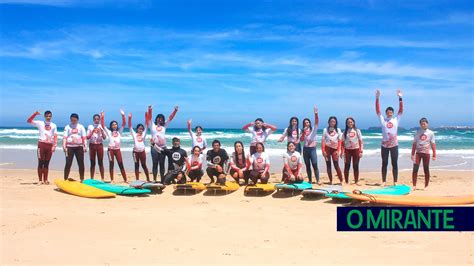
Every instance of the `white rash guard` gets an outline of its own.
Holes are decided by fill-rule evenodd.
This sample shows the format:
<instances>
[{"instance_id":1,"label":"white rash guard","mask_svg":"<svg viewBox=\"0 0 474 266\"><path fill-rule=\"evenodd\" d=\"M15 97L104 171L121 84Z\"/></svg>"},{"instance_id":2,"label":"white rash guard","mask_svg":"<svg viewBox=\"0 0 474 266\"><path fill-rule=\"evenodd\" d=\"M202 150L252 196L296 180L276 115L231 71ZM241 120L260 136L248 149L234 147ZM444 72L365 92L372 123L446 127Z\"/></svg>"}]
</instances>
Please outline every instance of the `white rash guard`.
<instances>
[{"instance_id":1,"label":"white rash guard","mask_svg":"<svg viewBox=\"0 0 474 266\"><path fill-rule=\"evenodd\" d=\"M91 134L91 136L89 140L89 143L94 144L102 144L103 142L103 140L101 130L102 126L99 124L95 124L93 125L89 125L87 131L87 135ZM92 135L91 133L92 131Z\"/></svg>"},{"instance_id":2,"label":"white rash guard","mask_svg":"<svg viewBox=\"0 0 474 266\"><path fill-rule=\"evenodd\" d=\"M63 141L66 141L66 147L80 147L84 145L83 138L86 138L86 133L85 129L82 124L71 125L69 124L64 128Z\"/></svg>"},{"instance_id":3,"label":"white rash guard","mask_svg":"<svg viewBox=\"0 0 474 266\"><path fill-rule=\"evenodd\" d=\"M295 170L297 169L299 165L303 163L301 154L299 152L295 151L292 153L288 151L283 155L284 164L287 164L290 168L291 170Z\"/></svg>"},{"instance_id":4,"label":"white rash guard","mask_svg":"<svg viewBox=\"0 0 474 266\"><path fill-rule=\"evenodd\" d=\"M417 144L416 145L416 152L419 153L430 154L431 144L435 144L435 137L434 132L429 129L423 130L424 129L419 129L416 133L414 137L413 143Z\"/></svg>"},{"instance_id":5,"label":"white rash guard","mask_svg":"<svg viewBox=\"0 0 474 266\"><path fill-rule=\"evenodd\" d=\"M313 127L312 130L309 130L309 128L306 128L303 132L304 143L304 147L316 147L317 145L317 127Z\"/></svg>"},{"instance_id":6,"label":"white rash guard","mask_svg":"<svg viewBox=\"0 0 474 266\"><path fill-rule=\"evenodd\" d=\"M285 129L282 135L283 139L286 138L287 138L288 142L300 143L299 137L301 136L301 129L293 129L285 128ZM288 130L292 130L290 136L288 136Z\"/></svg>"},{"instance_id":7,"label":"white rash guard","mask_svg":"<svg viewBox=\"0 0 474 266\"><path fill-rule=\"evenodd\" d=\"M397 146L398 146L398 138L397 138L399 122L401 117L401 113L397 117L393 117L389 119L384 117L381 113L379 116L379 118L382 128L382 146L386 148L391 148Z\"/></svg>"},{"instance_id":8,"label":"white rash guard","mask_svg":"<svg viewBox=\"0 0 474 266\"><path fill-rule=\"evenodd\" d=\"M257 153L253 154L249 159L251 166L252 164L252 169L255 170L262 172L265 170L268 170L270 166L270 162L269 157L265 152L259 153L258 151Z\"/></svg>"},{"instance_id":9,"label":"white rash guard","mask_svg":"<svg viewBox=\"0 0 474 266\"><path fill-rule=\"evenodd\" d=\"M359 140L362 140L362 135L360 130L351 128L352 129L349 129L347 133L347 139L343 132L342 135L342 140L344 143L344 148L347 149L359 149L361 148L359 142Z\"/></svg>"},{"instance_id":10,"label":"white rash guard","mask_svg":"<svg viewBox=\"0 0 474 266\"><path fill-rule=\"evenodd\" d=\"M140 134L136 133L134 129L132 128L130 128L130 132L131 132L134 143L134 146L133 151L137 152L141 152L145 150L145 143L147 129L146 129Z\"/></svg>"},{"instance_id":11,"label":"white rash guard","mask_svg":"<svg viewBox=\"0 0 474 266\"><path fill-rule=\"evenodd\" d=\"M55 123L36 120L33 120L30 124L38 128L39 132L39 137L38 141L41 142L50 144L54 144L54 138L56 134L57 136L57 127Z\"/></svg>"},{"instance_id":12,"label":"white rash guard","mask_svg":"<svg viewBox=\"0 0 474 266\"><path fill-rule=\"evenodd\" d=\"M252 142L251 140L250 146L254 146L259 142L264 144L269 135L273 133L273 131L269 128L264 129L266 130L259 129L255 130L254 127L248 127L248 129L246 131L252 134Z\"/></svg>"},{"instance_id":13,"label":"white rash guard","mask_svg":"<svg viewBox=\"0 0 474 266\"><path fill-rule=\"evenodd\" d=\"M120 149L121 140L123 129L122 127L117 130L112 132L107 128L105 128L105 132L109 141L108 148L114 150Z\"/></svg>"},{"instance_id":14,"label":"white rash guard","mask_svg":"<svg viewBox=\"0 0 474 266\"><path fill-rule=\"evenodd\" d=\"M338 127L337 130L332 129L329 133L327 128L324 128L322 137L322 141L324 141L325 145L333 149L337 149L338 147L338 143L341 139L342 137L342 133L340 129Z\"/></svg>"}]
</instances>

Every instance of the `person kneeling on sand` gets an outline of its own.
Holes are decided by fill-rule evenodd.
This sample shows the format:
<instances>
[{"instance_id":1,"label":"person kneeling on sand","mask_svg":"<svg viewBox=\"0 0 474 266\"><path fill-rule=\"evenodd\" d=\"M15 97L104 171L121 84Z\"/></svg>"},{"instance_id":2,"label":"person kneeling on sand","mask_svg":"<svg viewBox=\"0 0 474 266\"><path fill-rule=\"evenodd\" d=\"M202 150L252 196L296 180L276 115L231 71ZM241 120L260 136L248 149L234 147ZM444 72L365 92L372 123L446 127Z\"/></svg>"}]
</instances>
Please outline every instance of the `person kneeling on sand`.
<instances>
[{"instance_id":1,"label":"person kneeling on sand","mask_svg":"<svg viewBox=\"0 0 474 266\"><path fill-rule=\"evenodd\" d=\"M256 153L251 156L246 166L253 169L250 172L249 177L253 184L257 184L259 178L262 184L267 184L270 176L269 172L270 164L269 156L265 153L265 149L263 143L256 143Z\"/></svg>"},{"instance_id":2,"label":"person kneeling on sand","mask_svg":"<svg viewBox=\"0 0 474 266\"><path fill-rule=\"evenodd\" d=\"M296 150L296 145L292 142L288 142L287 147L287 152L283 156L284 164L282 178L282 182L287 183L299 182L303 182L303 176L299 173L303 165L301 154Z\"/></svg>"},{"instance_id":3,"label":"person kneeling on sand","mask_svg":"<svg viewBox=\"0 0 474 266\"><path fill-rule=\"evenodd\" d=\"M167 185L177 182L175 183L181 184L186 183L185 168L186 168L187 152L180 147L180 139L176 137L172 139L173 147L170 149L164 149L163 152L168 158L168 172L165 176L164 180L164 184Z\"/></svg>"},{"instance_id":4,"label":"person kneeling on sand","mask_svg":"<svg viewBox=\"0 0 474 266\"><path fill-rule=\"evenodd\" d=\"M212 150L207 151L207 166L208 166L206 170L207 174L211 180L211 183L214 183L214 177L217 177L217 182L221 185L225 185L226 177L226 173L225 168L229 159L227 152L223 149L221 149L221 144L219 140L214 140L212 143Z\"/></svg>"}]
</instances>

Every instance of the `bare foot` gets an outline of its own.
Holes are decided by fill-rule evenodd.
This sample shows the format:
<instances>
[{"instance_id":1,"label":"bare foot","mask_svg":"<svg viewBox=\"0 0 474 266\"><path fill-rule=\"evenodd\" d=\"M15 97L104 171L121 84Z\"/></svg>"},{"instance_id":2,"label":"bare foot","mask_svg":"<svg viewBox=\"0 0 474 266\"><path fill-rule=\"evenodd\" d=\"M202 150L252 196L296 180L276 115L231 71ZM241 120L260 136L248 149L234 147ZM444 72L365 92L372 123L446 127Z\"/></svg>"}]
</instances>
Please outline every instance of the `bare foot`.
<instances>
[{"instance_id":1,"label":"bare foot","mask_svg":"<svg viewBox=\"0 0 474 266\"><path fill-rule=\"evenodd\" d=\"M416 190L416 186L413 186L412 189L414 192Z\"/></svg>"},{"instance_id":2,"label":"bare foot","mask_svg":"<svg viewBox=\"0 0 474 266\"><path fill-rule=\"evenodd\" d=\"M425 191L428 190L428 186L425 186L423 190Z\"/></svg>"},{"instance_id":3,"label":"bare foot","mask_svg":"<svg viewBox=\"0 0 474 266\"><path fill-rule=\"evenodd\" d=\"M317 182L317 183L320 187L323 183L321 182Z\"/></svg>"},{"instance_id":4,"label":"bare foot","mask_svg":"<svg viewBox=\"0 0 474 266\"><path fill-rule=\"evenodd\" d=\"M45 185L49 185L51 183L49 181L45 181L44 183Z\"/></svg>"},{"instance_id":5,"label":"bare foot","mask_svg":"<svg viewBox=\"0 0 474 266\"><path fill-rule=\"evenodd\" d=\"M357 186L362 186L357 182L354 184Z\"/></svg>"},{"instance_id":6,"label":"bare foot","mask_svg":"<svg viewBox=\"0 0 474 266\"><path fill-rule=\"evenodd\" d=\"M381 186L384 187L386 186L386 182L382 182Z\"/></svg>"}]
</instances>

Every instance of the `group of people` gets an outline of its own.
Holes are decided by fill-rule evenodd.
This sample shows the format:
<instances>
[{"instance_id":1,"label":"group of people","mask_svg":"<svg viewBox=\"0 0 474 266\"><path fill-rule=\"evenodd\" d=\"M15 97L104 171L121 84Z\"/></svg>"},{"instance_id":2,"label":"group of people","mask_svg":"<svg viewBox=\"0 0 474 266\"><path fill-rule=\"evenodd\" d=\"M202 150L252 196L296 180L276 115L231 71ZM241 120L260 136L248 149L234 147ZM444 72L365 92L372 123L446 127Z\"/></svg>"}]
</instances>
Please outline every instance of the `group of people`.
<instances>
[{"instance_id":1,"label":"group of people","mask_svg":"<svg viewBox=\"0 0 474 266\"><path fill-rule=\"evenodd\" d=\"M152 109L150 105L145 113L145 123L132 126L132 113L128 114L128 125L134 142L133 151L133 158L135 165L135 179L139 179L141 165L147 181L151 181L146 161L146 136L149 128L151 136L149 143L152 160L152 181L157 182L159 168L160 182L164 184L185 183L189 180L199 182L204 174L204 168L212 183L224 185L228 174L237 182L245 184L267 183L269 179L270 159L265 150L265 144L267 137L277 130L276 126L266 123L260 118L244 126L243 130L251 134L250 153L246 155L244 144L240 141L234 142L234 150L230 157L218 139L212 142L212 148L207 151L207 141L203 135L203 129L200 125L192 129L192 121L188 120L187 127L192 140L192 149L189 156L181 147L179 138L173 137L171 149L167 147L166 130L178 111L177 105L167 120L163 114L159 114L152 120ZM74 156L78 162L80 180L84 180L84 154L89 148L90 168L90 177L94 179L96 163L98 164L101 179L104 180L104 141L108 140L107 154L109 162L110 181L114 182L114 162L118 164L123 180L128 182L121 152L121 140L126 123L125 111L120 110L122 123L112 120L106 128L104 111L93 116L93 123L86 128L79 123L79 115L74 113L70 115L70 122L64 129L62 145L66 158L64 173L64 180L68 179ZM313 171L316 184L321 184L316 152L319 121L318 109L314 107L314 123L308 118L304 119L300 129L298 117L292 117L278 141L287 140L287 151L283 156L282 183L302 182L304 178L302 172L304 162L309 183L313 181ZM335 170L340 183L349 183L349 175L351 164L353 168L355 184L359 186L359 162L362 157L364 144L361 132L356 126L356 120L351 117L346 118L344 131L338 128L338 120L334 115L328 118L328 125L323 129L321 145L322 154L325 160L329 182L333 183L332 165ZM388 107L385 111L385 116L381 113L379 99L380 91L376 90L376 112L382 128L381 156L382 160L382 186L386 183L388 163L390 157L394 185L398 180L398 144L397 135L399 122L403 112L402 92L398 89L399 105L398 115L394 117L394 108ZM40 114L37 110L27 121L39 129L38 154L38 176L40 183L48 183L48 168L51 157L57 146L57 127L52 121L52 114L49 110L44 113L44 121L33 119ZM425 188L429 183L429 172L430 150L432 150L432 160L436 159L435 133L428 129L428 120L423 117L420 121L420 128L414 137L412 148L413 172L412 171L413 186L416 187L418 169L422 161L425 175ZM339 167L339 158L344 158L344 174ZM165 174L165 162L168 158L167 172Z\"/></svg>"}]
</instances>

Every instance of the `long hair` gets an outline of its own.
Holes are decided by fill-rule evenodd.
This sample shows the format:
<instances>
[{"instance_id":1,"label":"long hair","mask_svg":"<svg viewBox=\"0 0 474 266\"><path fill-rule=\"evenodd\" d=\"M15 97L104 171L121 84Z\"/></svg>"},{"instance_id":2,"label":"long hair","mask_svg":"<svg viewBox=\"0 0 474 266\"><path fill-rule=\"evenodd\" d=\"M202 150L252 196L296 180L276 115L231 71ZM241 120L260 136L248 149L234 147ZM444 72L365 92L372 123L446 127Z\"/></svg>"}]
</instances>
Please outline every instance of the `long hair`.
<instances>
[{"instance_id":1,"label":"long hair","mask_svg":"<svg viewBox=\"0 0 474 266\"><path fill-rule=\"evenodd\" d=\"M196 148L199 150L200 153L202 149L198 146L197 145L192 148L192 152L191 155L194 155L194 152Z\"/></svg>"},{"instance_id":2,"label":"long hair","mask_svg":"<svg viewBox=\"0 0 474 266\"><path fill-rule=\"evenodd\" d=\"M328 125L327 130L329 133L329 129L330 125L329 127L330 121L332 119L334 119L336 123L335 126L335 130L337 130L338 122L337 117L333 116L330 116L328 120Z\"/></svg>"},{"instance_id":3,"label":"long hair","mask_svg":"<svg viewBox=\"0 0 474 266\"><path fill-rule=\"evenodd\" d=\"M355 118L349 117L347 119L346 117L345 127L344 136L346 140L347 138L347 133L349 129L347 125L348 125L348 121L351 120L352 120L354 124L353 127L354 130L357 130L356 123L354 119Z\"/></svg>"},{"instance_id":4,"label":"long hair","mask_svg":"<svg viewBox=\"0 0 474 266\"><path fill-rule=\"evenodd\" d=\"M256 150L259 150L257 149L259 145L262 146L263 150L261 151L264 152L265 151L265 147L263 143L261 142L257 142L256 145Z\"/></svg>"},{"instance_id":5,"label":"long hair","mask_svg":"<svg viewBox=\"0 0 474 266\"><path fill-rule=\"evenodd\" d=\"M114 131L112 128L113 123L116 123L117 125L117 131L118 129L118 122L114 120L112 120L109 124L109 129L112 131Z\"/></svg>"},{"instance_id":6,"label":"long hair","mask_svg":"<svg viewBox=\"0 0 474 266\"><path fill-rule=\"evenodd\" d=\"M238 161L238 155L236 147L237 144L241 144L242 148L242 159L245 164L245 151L243 143L240 141L235 141L234 144L234 148L235 156L237 156L233 159L235 159L237 163Z\"/></svg>"},{"instance_id":7,"label":"long hair","mask_svg":"<svg viewBox=\"0 0 474 266\"><path fill-rule=\"evenodd\" d=\"M254 122L260 121L263 125L264 122L262 118L258 118L254 120L256 121ZM266 129L266 127L262 125L262 131L265 131ZM258 130L254 124L254 131L257 131Z\"/></svg>"},{"instance_id":8,"label":"long hair","mask_svg":"<svg viewBox=\"0 0 474 266\"><path fill-rule=\"evenodd\" d=\"M294 118L297 122L297 124L295 128L296 128L297 132L297 138L298 140L300 136L299 135L299 129L298 131L299 123L299 119L296 117L291 117L289 121L289 124L287 132L287 136L290 137L292 136L292 130L293 128L291 124L291 122Z\"/></svg>"},{"instance_id":9,"label":"long hair","mask_svg":"<svg viewBox=\"0 0 474 266\"><path fill-rule=\"evenodd\" d=\"M291 142L291 141L287 143L287 152L289 152L289 147L290 145L294 145L296 149L296 145L295 142Z\"/></svg>"},{"instance_id":10,"label":"long hair","mask_svg":"<svg viewBox=\"0 0 474 266\"><path fill-rule=\"evenodd\" d=\"M310 122L309 123L309 127L310 131L312 130L311 121L309 118L304 118L302 124L302 132L304 132L305 126L304 126L306 121Z\"/></svg>"},{"instance_id":11,"label":"long hair","mask_svg":"<svg viewBox=\"0 0 474 266\"><path fill-rule=\"evenodd\" d=\"M158 120L160 117L162 122L159 123L160 126L164 126L165 124L165 116L162 114L158 114L155 118L155 124L158 124Z\"/></svg>"}]
</instances>

